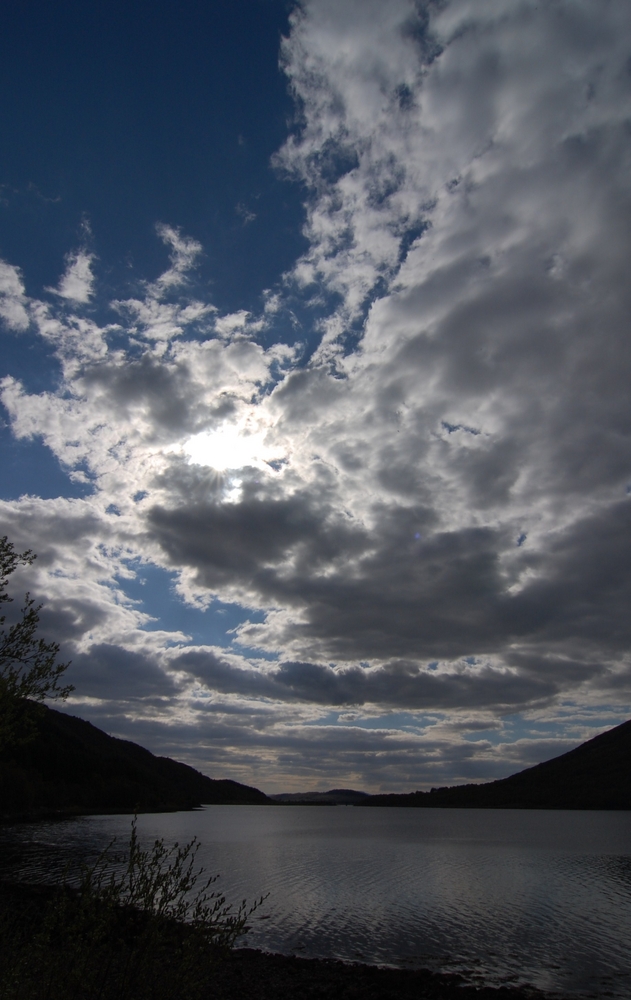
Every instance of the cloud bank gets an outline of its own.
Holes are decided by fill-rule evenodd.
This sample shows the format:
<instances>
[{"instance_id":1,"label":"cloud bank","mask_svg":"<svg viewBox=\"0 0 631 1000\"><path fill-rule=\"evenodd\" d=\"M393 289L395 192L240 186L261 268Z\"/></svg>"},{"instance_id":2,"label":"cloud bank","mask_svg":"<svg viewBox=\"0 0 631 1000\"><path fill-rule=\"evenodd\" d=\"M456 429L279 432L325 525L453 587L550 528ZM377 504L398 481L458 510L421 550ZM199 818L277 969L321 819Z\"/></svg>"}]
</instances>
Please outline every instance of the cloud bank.
<instances>
[{"instance_id":1,"label":"cloud bank","mask_svg":"<svg viewBox=\"0 0 631 1000\"><path fill-rule=\"evenodd\" d=\"M116 730L271 789L332 780L390 789L500 775L545 757L552 734L556 753L627 715L631 698L629 607L631 603L631 436L629 311L631 112L628 48L631 15L622 4L602 1L413 3L409 0L310 0L296 8L280 55L297 106L297 124L273 164L308 191L307 251L274 290L274 309L226 315L190 294L189 279L202 246L172 226L157 227L172 256L168 270L132 297L111 302L111 323L99 324L90 306L95 290L89 254L72 254L52 300L29 299L15 267L0 265L0 314L15 336L32 324L62 366L58 390L32 394L9 373L1 396L17 439L41 438L73 478L91 488L83 500L27 498L2 504L3 531L41 554L29 586L46 600L49 628L74 658L73 679L83 708ZM212 614L213 601L242 610L223 647L164 628L129 598L124 586L149 565L173 573L179 600ZM274 336L278 317L298 299L312 313L319 344L308 360Z\"/></svg>"}]
</instances>

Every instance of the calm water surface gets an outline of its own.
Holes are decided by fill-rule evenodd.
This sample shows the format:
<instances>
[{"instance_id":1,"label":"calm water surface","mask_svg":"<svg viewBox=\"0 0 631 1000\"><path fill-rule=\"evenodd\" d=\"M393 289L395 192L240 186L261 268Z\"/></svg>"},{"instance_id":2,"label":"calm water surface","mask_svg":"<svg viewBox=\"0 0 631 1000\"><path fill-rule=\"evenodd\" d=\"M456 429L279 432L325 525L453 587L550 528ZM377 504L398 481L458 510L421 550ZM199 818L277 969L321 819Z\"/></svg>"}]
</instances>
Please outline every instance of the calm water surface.
<instances>
[{"instance_id":1,"label":"calm water surface","mask_svg":"<svg viewBox=\"0 0 631 1000\"><path fill-rule=\"evenodd\" d=\"M208 806L197 812L139 816L137 829L144 844L162 836L168 842L185 842L196 836L202 843L198 859L209 871L222 873L219 886L230 901L270 894L255 918L246 945L276 952L461 972L474 983L530 983L549 992L626 999L631 996L631 813L321 807ZM106 816L2 829L2 868L36 880L49 880L70 860L95 856L114 836L121 847L129 840L130 816Z\"/></svg>"}]
</instances>

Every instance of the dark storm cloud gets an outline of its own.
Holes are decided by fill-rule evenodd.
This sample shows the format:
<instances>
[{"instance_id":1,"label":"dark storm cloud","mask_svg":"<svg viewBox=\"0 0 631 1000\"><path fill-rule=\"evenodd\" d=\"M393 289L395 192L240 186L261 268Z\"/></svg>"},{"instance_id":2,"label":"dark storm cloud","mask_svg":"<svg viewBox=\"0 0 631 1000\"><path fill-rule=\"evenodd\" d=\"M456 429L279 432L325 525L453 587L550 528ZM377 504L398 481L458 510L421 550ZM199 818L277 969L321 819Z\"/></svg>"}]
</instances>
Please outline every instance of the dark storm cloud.
<instances>
[{"instance_id":1,"label":"dark storm cloud","mask_svg":"<svg viewBox=\"0 0 631 1000\"><path fill-rule=\"evenodd\" d=\"M104 643L92 646L89 653L75 654L67 674L68 681L75 684L81 698L106 699L118 704L124 709L125 703L137 701L154 703L173 698L178 692L178 687L172 677L158 666L154 655L122 649L118 646Z\"/></svg>"},{"instance_id":2,"label":"dark storm cloud","mask_svg":"<svg viewBox=\"0 0 631 1000\"><path fill-rule=\"evenodd\" d=\"M151 424L162 430L166 428L174 435L193 426L195 422L194 414L196 398L191 398L191 375L186 366L178 367L172 364L165 364L164 360L145 354L138 359L130 360L124 365L114 362L94 367L83 375L82 384L84 391L92 396L102 393L107 395L109 404L117 410L119 418L124 414L128 419L134 411L142 408Z\"/></svg>"},{"instance_id":3,"label":"dark storm cloud","mask_svg":"<svg viewBox=\"0 0 631 1000\"><path fill-rule=\"evenodd\" d=\"M580 520L550 540L548 551L531 557L524 551L524 569L531 565L537 572L537 576L511 603L513 633L553 647L560 643L575 654L584 649L588 656L599 650L604 655L624 654L631 642L631 621L627 613L631 600L631 579L629 573L631 562L631 497Z\"/></svg>"},{"instance_id":4,"label":"dark storm cloud","mask_svg":"<svg viewBox=\"0 0 631 1000\"><path fill-rule=\"evenodd\" d=\"M60 498L45 502L36 497L25 496L17 510L12 504L0 502L3 527L10 536L17 550L32 548L37 554L36 567L53 564L55 560L62 559L65 551L78 542L100 535L103 529L103 520L88 502L80 500L65 500Z\"/></svg>"},{"instance_id":5,"label":"dark storm cloud","mask_svg":"<svg viewBox=\"0 0 631 1000\"><path fill-rule=\"evenodd\" d=\"M188 565L195 570L198 581L211 590L223 584L237 584L254 590L265 600L273 600L281 596L290 602L294 585L288 565L293 564L297 573L315 572L318 568L361 551L367 544L365 533L325 508L319 507L306 495L298 494L288 498L275 500L253 497L234 504L211 503L179 506L172 510L154 505L146 515L154 537L158 540L174 566Z\"/></svg>"},{"instance_id":6,"label":"dark storm cloud","mask_svg":"<svg viewBox=\"0 0 631 1000\"><path fill-rule=\"evenodd\" d=\"M558 682L549 677L541 676L520 677L516 673L463 665L459 671L437 673L419 667L416 663L394 662L369 670L356 667L337 669L320 664L300 662L283 662L277 668L265 670L232 666L227 660L208 652L197 651L183 654L175 662L179 668L189 672L201 680L211 689L218 692L329 706L359 706L370 704L413 710L433 708L439 710L465 704L472 708L484 706L493 707L523 706L549 700L558 690Z\"/></svg>"},{"instance_id":7,"label":"dark storm cloud","mask_svg":"<svg viewBox=\"0 0 631 1000\"><path fill-rule=\"evenodd\" d=\"M287 419L292 425L309 424L319 419L348 388L338 379L332 379L325 369L318 367L311 370L292 372L276 390L274 396L275 401L282 409Z\"/></svg>"},{"instance_id":8,"label":"dark storm cloud","mask_svg":"<svg viewBox=\"0 0 631 1000\"><path fill-rule=\"evenodd\" d=\"M631 348L627 332L627 318L631 304L626 285L594 288L597 257L581 277L553 280L544 272L543 250L535 260L513 261L508 275L506 254L441 321L424 330L413 329L429 311L426 284L394 297L373 320L380 329L399 322L411 332L397 353L385 363L380 374L383 412L394 414L405 405L408 421L415 419L418 440L403 439L393 457L385 451L381 475L384 485L397 481L396 468L416 470L422 460L428 426L454 427L454 413L483 411L471 428L480 437L468 451L455 446L464 433L444 435L443 460L460 480L471 504L479 509L512 504L512 490L520 476L531 473L528 485L533 494L544 488L553 497L625 485L630 473L631 420L627 388L631 374ZM419 379L428 384L432 379L432 396L415 409L414 389ZM439 296L451 296L462 279L455 267ZM500 436L484 411L495 397L502 432ZM631 223L630 202L619 198L616 210ZM631 254L631 241L627 238L619 248L621 259ZM528 266L539 272L528 276Z\"/></svg>"},{"instance_id":9,"label":"dark storm cloud","mask_svg":"<svg viewBox=\"0 0 631 1000\"><path fill-rule=\"evenodd\" d=\"M256 593L261 601L304 606L304 618L289 627L284 639L316 640L318 653L346 660L398 656L450 658L469 655L474 651L502 653L512 642L567 644L568 650L587 645L607 656L624 652L631 636L626 610L631 598L628 569L631 552L631 503L627 499L588 516L550 538L547 552L531 551L505 532L485 528L425 534L429 519L425 511L383 507L371 533L350 524L327 522L326 516L301 496L285 500L254 499L234 505L209 504L183 505L171 510L154 507L148 515L152 528L174 565L189 565L204 584L212 589L222 582ZM500 559L510 544L513 550L509 575ZM507 588L525 572L530 575L514 594ZM254 625L246 634L255 641L258 629Z\"/></svg>"}]
</instances>

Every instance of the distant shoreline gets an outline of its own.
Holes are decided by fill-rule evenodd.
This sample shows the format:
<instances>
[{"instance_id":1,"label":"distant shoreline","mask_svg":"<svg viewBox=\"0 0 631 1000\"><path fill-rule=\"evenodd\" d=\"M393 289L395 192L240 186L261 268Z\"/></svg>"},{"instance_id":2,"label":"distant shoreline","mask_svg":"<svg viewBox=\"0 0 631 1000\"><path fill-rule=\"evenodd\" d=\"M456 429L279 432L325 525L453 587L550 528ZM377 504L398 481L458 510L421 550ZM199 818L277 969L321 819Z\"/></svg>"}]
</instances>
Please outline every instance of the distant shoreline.
<instances>
[{"instance_id":1,"label":"distant shoreline","mask_svg":"<svg viewBox=\"0 0 631 1000\"><path fill-rule=\"evenodd\" d=\"M480 784L469 784L405 793L370 794L349 788L336 788L323 792L280 793L268 796L257 788L228 779L212 779L178 760L156 756L141 746L109 736L85 720L26 702L23 711L35 726L36 738L0 753L0 821L15 823L87 815L154 813L194 809L204 804L319 805L351 805L371 807L629 811L631 807L631 721L626 722L555 758L502 779Z\"/></svg>"},{"instance_id":2,"label":"distant shoreline","mask_svg":"<svg viewBox=\"0 0 631 1000\"><path fill-rule=\"evenodd\" d=\"M183 812L199 812L207 806L254 806L264 808L272 806L287 807L331 808L335 806L382 809L386 808L425 811L443 810L447 811L462 810L469 812L477 811L524 812L631 812L631 806L595 807L574 806L484 805L473 805L436 803L428 804L379 802L375 803L334 803L305 801L301 802L237 803L205 803L189 807L153 809L123 809L119 808L92 810L48 810L31 813L8 814L0 814L0 828L30 824L60 822L96 816L108 816L161 815Z\"/></svg>"}]
</instances>

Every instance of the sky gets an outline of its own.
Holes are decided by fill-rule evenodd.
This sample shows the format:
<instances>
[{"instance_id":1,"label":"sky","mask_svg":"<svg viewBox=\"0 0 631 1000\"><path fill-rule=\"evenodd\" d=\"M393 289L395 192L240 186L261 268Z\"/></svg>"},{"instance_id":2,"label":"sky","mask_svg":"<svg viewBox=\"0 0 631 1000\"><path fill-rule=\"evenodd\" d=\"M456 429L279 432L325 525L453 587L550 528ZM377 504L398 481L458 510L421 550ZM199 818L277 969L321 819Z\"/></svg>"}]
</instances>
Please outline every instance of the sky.
<instances>
[{"instance_id":1,"label":"sky","mask_svg":"<svg viewBox=\"0 0 631 1000\"><path fill-rule=\"evenodd\" d=\"M16 597L28 589L42 602L42 635L59 642L75 691L64 707L109 732L192 764L213 777L230 777L272 792L335 787L403 791L502 777L570 749L631 716L631 183L631 7L616 0L223 0L199 2L25 0L0 11L0 337L0 532L39 558L12 578Z\"/></svg>"}]
</instances>

